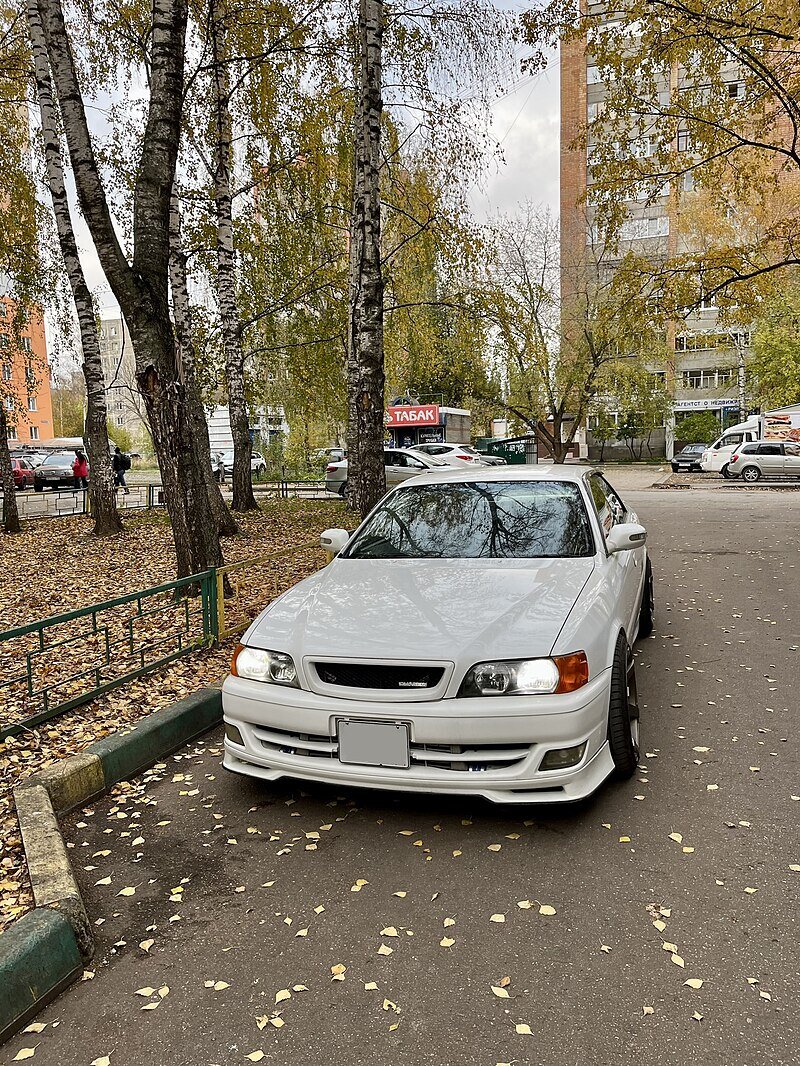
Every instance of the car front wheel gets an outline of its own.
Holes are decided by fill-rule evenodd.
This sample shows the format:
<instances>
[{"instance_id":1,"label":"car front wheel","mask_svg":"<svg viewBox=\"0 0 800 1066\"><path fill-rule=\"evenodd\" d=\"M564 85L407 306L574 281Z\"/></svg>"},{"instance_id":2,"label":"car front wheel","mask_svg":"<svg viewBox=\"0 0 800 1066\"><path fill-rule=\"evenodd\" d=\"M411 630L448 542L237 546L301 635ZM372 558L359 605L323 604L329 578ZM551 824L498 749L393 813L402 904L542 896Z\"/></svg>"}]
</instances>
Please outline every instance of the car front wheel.
<instances>
[{"instance_id":1,"label":"car front wheel","mask_svg":"<svg viewBox=\"0 0 800 1066\"><path fill-rule=\"evenodd\" d=\"M752 466L750 467L746 467L742 472L741 476L744 481L750 483L754 483L761 479L762 473L759 467Z\"/></svg>"},{"instance_id":2,"label":"car front wheel","mask_svg":"<svg viewBox=\"0 0 800 1066\"><path fill-rule=\"evenodd\" d=\"M616 646L612 671L607 735L614 768L614 776L619 779L629 779L635 772L639 757L639 709L634 660L624 634L620 634Z\"/></svg>"}]
</instances>

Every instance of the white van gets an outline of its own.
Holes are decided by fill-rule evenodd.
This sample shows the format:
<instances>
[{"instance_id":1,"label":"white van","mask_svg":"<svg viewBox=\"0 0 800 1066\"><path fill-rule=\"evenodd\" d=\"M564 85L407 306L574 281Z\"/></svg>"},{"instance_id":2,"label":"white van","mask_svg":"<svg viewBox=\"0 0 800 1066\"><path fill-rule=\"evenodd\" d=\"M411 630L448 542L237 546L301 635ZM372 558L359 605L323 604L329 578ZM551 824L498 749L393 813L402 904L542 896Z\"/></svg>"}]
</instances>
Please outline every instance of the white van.
<instances>
[{"instance_id":1,"label":"white van","mask_svg":"<svg viewBox=\"0 0 800 1066\"><path fill-rule=\"evenodd\" d=\"M728 468L730 457L741 444L759 440L760 421L759 417L753 417L745 422L729 427L717 440L710 444L701 457L700 466L704 472L720 472L723 477L729 477Z\"/></svg>"}]
</instances>

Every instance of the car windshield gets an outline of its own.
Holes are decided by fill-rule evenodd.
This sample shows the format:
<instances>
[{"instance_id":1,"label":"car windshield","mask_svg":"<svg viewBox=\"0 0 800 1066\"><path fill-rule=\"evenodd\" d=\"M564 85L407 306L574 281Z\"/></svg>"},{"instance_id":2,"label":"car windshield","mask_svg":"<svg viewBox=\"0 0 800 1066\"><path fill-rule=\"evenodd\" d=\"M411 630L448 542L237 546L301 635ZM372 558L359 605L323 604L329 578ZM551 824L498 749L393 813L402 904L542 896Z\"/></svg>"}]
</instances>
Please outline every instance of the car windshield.
<instances>
[{"instance_id":1,"label":"car windshield","mask_svg":"<svg viewBox=\"0 0 800 1066\"><path fill-rule=\"evenodd\" d=\"M595 553L587 512L578 484L566 482L534 481L466 482L435 485L407 485L392 493L376 510L341 556L356 559L395 558L557 558L586 557Z\"/></svg>"},{"instance_id":2,"label":"car windshield","mask_svg":"<svg viewBox=\"0 0 800 1066\"><path fill-rule=\"evenodd\" d=\"M74 457L69 455L52 455L45 459L42 465L46 467L61 468L71 468Z\"/></svg>"}]
</instances>

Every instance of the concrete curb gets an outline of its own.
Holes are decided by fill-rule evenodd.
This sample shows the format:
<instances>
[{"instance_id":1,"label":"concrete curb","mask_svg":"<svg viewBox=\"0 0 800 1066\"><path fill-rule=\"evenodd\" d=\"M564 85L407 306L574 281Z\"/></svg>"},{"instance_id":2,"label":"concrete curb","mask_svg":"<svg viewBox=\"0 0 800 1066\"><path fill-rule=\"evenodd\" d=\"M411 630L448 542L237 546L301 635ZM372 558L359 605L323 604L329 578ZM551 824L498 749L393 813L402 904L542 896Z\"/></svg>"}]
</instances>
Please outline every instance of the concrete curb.
<instances>
[{"instance_id":1,"label":"concrete curb","mask_svg":"<svg viewBox=\"0 0 800 1066\"><path fill-rule=\"evenodd\" d=\"M131 778L222 721L221 689L207 688L150 715L131 729L113 735L92 745L82 752L29 777L13 792L36 906L0 936L0 1044L25 1024L35 1013L78 977L94 949L93 935L56 816L93 800L119 782Z\"/></svg>"}]
</instances>

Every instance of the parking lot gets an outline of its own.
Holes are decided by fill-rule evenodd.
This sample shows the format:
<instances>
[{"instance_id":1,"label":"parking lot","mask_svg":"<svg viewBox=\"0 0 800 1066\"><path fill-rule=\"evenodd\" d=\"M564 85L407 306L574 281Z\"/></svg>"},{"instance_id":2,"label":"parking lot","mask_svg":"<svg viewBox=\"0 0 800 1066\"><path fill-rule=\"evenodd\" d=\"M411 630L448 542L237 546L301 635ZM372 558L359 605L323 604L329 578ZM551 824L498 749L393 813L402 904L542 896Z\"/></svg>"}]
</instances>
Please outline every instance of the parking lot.
<instances>
[{"instance_id":1,"label":"parking lot","mask_svg":"<svg viewBox=\"0 0 800 1066\"><path fill-rule=\"evenodd\" d=\"M517 1064L521 1066L673 1066L695 1060L705 1066L751 1066L793 1062L799 1041L800 781L796 722L800 676L800 498L794 493L628 491L619 486L647 526L658 595L655 635L638 647L638 681L643 708L641 769L629 783L606 785L592 801L574 808L494 808L483 802L259 782L230 775L221 769L221 730L66 821L65 832L99 947L85 977L39 1015L40 1032L18 1034L0 1053L10 1063L22 1048L35 1048L33 1063L84 1066L108 1056L111 1066L206 1066L253 1062L306 1066L319 1061L376 1066Z\"/></svg>"}]
</instances>

